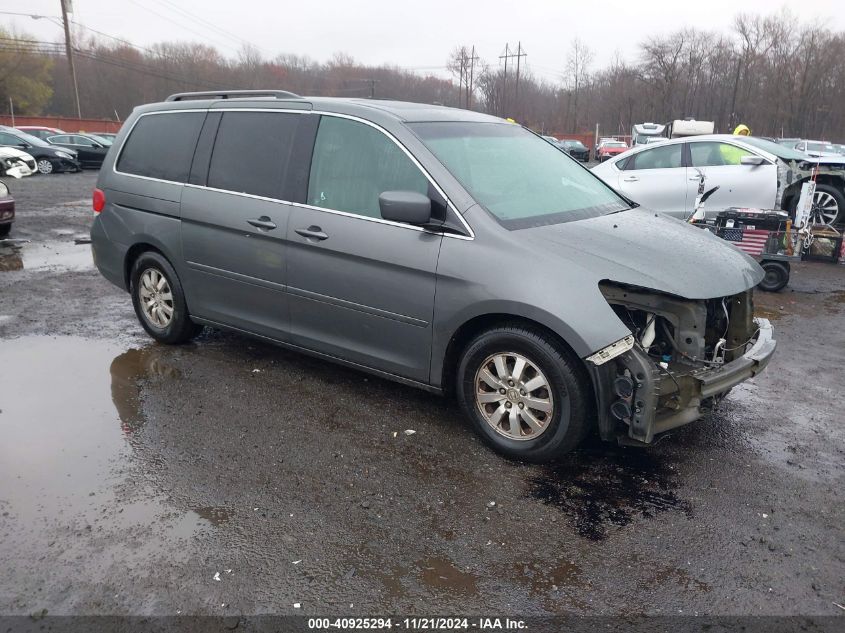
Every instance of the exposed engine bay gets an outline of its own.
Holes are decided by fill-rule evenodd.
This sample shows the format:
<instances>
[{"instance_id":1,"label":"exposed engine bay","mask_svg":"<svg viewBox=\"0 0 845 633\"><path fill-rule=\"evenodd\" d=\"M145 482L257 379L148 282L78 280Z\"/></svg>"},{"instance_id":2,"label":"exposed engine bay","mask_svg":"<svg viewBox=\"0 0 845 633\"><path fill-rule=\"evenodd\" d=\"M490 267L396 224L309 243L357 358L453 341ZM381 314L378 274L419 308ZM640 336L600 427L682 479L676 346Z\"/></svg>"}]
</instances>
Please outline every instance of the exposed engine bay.
<instances>
[{"instance_id":1,"label":"exposed engine bay","mask_svg":"<svg viewBox=\"0 0 845 633\"><path fill-rule=\"evenodd\" d=\"M621 433L637 443L651 443L655 435L697 420L734 385L754 375L763 369L774 351L775 343L768 320L753 318L753 288L732 296L701 300L689 300L642 289L602 282L600 290L618 317L632 333L604 358L597 354L591 357L597 376L600 429L605 440Z\"/></svg>"}]
</instances>

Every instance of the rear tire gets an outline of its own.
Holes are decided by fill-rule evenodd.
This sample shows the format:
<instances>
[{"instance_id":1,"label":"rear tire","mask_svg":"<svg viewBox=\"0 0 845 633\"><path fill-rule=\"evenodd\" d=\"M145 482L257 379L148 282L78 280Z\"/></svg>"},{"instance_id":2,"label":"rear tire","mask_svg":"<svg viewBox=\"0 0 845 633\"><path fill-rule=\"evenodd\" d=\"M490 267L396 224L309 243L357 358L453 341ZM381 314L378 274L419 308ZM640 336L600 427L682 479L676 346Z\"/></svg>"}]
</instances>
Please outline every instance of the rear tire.
<instances>
[{"instance_id":1,"label":"rear tire","mask_svg":"<svg viewBox=\"0 0 845 633\"><path fill-rule=\"evenodd\" d=\"M457 396L464 413L469 417L480 436L495 450L508 458L536 463L552 461L576 447L587 434L590 406L590 392L588 379L578 359L568 350L543 332L518 324L509 324L483 332L470 342L460 359L457 375Z\"/></svg>"},{"instance_id":2,"label":"rear tire","mask_svg":"<svg viewBox=\"0 0 845 633\"><path fill-rule=\"evenodd\" d=\"M9 223L8 224L0 225L0 238L4 238L8 236L11 230L12 225L13 224Z\"/></svg>"},{"instance_id":3,"label":"rear tire","mask_svg":"<svg viewBox=\"0 0 845 633\"><path fill-rule=\"evenodd\" d=\"M757 286L762 290L768 292L777 292L781 290L788 284L790 275L789 269L785 264L775 261L764 261L761 265L765 273L764 279Z\"/></svg>"},{"instance_id":4,"label":"rear tire","mask_svg":"<svg viewBox=\"0 0 845 633\"><path fill-rule=\"evenodd\" d=\"M152 338L166 344L177 344L186 342L198 334L202 327L192 322L188 313L183 290L175 271L165 257L153 250L140 254L133 264L130 276L130 291L135 312L142 326Z\"/></svg>"}]
</instances>

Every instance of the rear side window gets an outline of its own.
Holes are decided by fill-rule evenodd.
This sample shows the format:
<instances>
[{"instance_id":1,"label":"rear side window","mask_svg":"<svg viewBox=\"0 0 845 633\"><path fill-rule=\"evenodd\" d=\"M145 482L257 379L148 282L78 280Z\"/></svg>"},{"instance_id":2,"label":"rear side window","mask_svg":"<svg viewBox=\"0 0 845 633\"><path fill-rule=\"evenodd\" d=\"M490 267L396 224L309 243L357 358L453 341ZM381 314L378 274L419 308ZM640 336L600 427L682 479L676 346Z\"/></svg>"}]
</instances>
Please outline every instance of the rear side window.
<instances>
[{"instance_id":1,"label":"rear side window","mask_svg":"<svg viewBox=\"0 0 845 633\"><path fill-rule=\"evenodd\" d=\"M279 198L291 153L297 128L301 115L289 113L257 112L225 112L219 125L210 164L207 183L209 187L265 197Z\"/></svg>"},{"instance_id":2,"label":"rear side window","mask_svg":"<svg viewBox=\"0 0 845 633\"><path fill-rule=\"evenodd\" d=\"M624 167L625 170L638 170L672 168L679 168L682 164L682 144L678 143L677 144L667 145L643 151L631 157L626 163Z\"/></svg>"},{"instance_id":3,"label":"rear side window","mask_svg":"<svg viewBox=\"0 0 845 633\"><path fill-rule=\"evenodd\" d=\"M186 182L198 136L205 116L205 112L186 112L180 113L151 114L141 117L135 125L121 152L116 168L119 172L181 183Z\"/></svg>"},{"instance_id":4,"label":"rear side window","mask_svg":"<svg viewBox=\"0 0 845 633\"><path fill-rule=\"evenodd\" d=\"M378 196L385 191L412 191L428 194L428 182L424 175L400 148L382 132L364 123L337 117L323 116L320 123L314 149L308 189L308 204L319 207L347 212L368 217L381 218Z\"/></svg>"}]
</instances>

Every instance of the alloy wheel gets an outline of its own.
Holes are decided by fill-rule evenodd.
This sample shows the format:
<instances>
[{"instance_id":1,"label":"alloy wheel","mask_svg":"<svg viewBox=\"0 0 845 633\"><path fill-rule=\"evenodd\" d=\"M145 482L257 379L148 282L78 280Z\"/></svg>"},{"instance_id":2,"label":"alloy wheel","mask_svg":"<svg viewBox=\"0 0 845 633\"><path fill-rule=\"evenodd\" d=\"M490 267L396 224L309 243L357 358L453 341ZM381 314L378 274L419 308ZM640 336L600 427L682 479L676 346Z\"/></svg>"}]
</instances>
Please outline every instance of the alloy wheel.
<instances>
[{"instance_id":1,"label":"alloy wheel","mask_svg":"<svg viewBox=\"0 0 845 633\"><path fill-rule=\"evenodd\" d=\"M144 270L139 279L139 296L142 310L149 323L155 327L162 329L167 327L173 318L174 304L172 291L167 279L158 269L149 268Z\"/></svg>"},{"instance_id":2,"label":"alloy wheel","mask_svg":"<svg viewBox=\"0 0 845 633\"><path fill-rule=\"evenodd\" d=\"M37 164L38 171L42 174L48 174L52 173L53 169L53 165L49 160L45 159L40 159Z\"/></svg>"},{"instance_id":3,"label":"alloy wheel","mask_svg":"<svg viewBox=\"0 0 845 633\"><path fill-rule=\"evenodd\" d=\"M829 225L833 223L839 214L839 206L837 200L829 193L825 191L816 191L814 195L810 220L812 224L818 224Z\"/></svg>"},{"instance_id":4,"label":"alloy wheel","mask_svg":"<svg viewBox=\"0 0 845 633\"><path fill-rule=\"evenodd\" d=\"M548 429L555 413L555 404L549 381L537 365L524 356L513 352L492 354L480 366L475 377L475 398L478 409L485 420L496 432L512 440L534 440Z\"/></svg>"}]
</instances>

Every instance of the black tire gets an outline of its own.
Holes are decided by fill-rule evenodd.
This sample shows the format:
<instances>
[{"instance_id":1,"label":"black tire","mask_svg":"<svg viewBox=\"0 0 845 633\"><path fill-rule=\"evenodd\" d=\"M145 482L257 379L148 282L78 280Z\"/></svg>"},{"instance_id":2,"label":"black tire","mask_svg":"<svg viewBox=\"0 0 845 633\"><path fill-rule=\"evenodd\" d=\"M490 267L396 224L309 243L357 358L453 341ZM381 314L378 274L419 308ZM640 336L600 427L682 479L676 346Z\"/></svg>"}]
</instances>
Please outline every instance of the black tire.
<instances>
[{"instance_id":1,"label":"black tire","mask_svg":"<svg viewBox=\"0 0 845 633\"><path fill-rule=\"evenodd\" d=\"M482 333L470 342L461 356L457 373L456 391L459 402L464 412L472 421L477 432L495 450L508 458L537 463L552 461L576 447L587 434L589 417L591 411L589 381L579 360L570 351L543 332L518 324L506 324ZM481 412L482 405L476 402L476 376L488 358L499 353L520 354L542 372L548 382L550 396L555 404L544 425L544 429L533 439L511 439L501 430L494 429Z\"/></svg>"},{"instance_id":2,"label":"black tire","mask_svg":"<svg viewBox=\"0 0 845 633\"><path fill-rule=\"evenodd\" d=\"M842 190L831 185L823 183L817 183L816 188L816 194L825 193L832 197L835 200L838 207L838 212L836 216L830 224L835 225L845 222L845 195Z\"/></svg>"},{"instance_id":3,"label":"black tire","mask_svg":"<svg viewBox=\"0 0 845 633\"><path fill-rule=\"evenodd\" d=\"M10 232L12 227L12 223L8 223L6 224L0 225L0 238L4 238L8 236Z\"/></svg>"},{"instance_id":4,"label":"black tire","mask_svg":"<svg viewBox=\"0 0 845 633\"><path fill-rule=\"evenodd\" d=\"M130 292L137 318L147 333L157 341L167 344L179 344L189 341L203 328L192 322L188 313L183 290L175 271L165 257L155 251L148 251L143 253L134 261L130 275ZM164 325L155 324L141 306L141 276L148 271L155 271L165 279L171 295L170 304L171 315L168 322Z\"/></svg>"},{"instance_id":5,"label":"black tire","mask_svg":"<svg viewBox=\"0 0 845 633\"><path fill-rule=\"evenodd\" d=\"M788 284L790 275L790 270L784 263L775 261L763 261L761 265L765 273L764 279L757 286L762 290L768 292L777 292L781 290Z\"/></svg>"}]
</instances>

